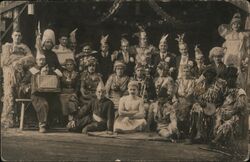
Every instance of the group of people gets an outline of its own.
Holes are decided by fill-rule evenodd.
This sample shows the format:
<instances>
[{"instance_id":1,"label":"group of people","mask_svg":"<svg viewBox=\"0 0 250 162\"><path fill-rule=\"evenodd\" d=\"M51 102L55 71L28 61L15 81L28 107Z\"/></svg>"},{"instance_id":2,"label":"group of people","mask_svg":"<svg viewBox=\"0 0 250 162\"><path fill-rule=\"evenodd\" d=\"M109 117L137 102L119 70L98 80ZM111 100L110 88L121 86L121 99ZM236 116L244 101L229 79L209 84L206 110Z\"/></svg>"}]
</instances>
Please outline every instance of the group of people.
<instances>
[{"instance_id":1,"label":"group of people","mask_svg":"<svg viewBox=\"0 0 250 162\"><path fill-rule=\"evenodd\" d=\"M96 131L107 131L107 133L128 133L141 131L156 132L163 137L171 139L188 139L189 143L206 142L227 144L244 134L244 123L246 116L246 94L244 88L244 75L248 60L246 50L248 46L245 41L244 33L239 32L240 17L236 13L230 24L231 29L227 29L225 37L226 41L222 47L213 47L209 53L210 64L206 65L204 55L197 45L195 49L195 60L190 59L188 45L184 39L184 34L178 36L177 40L180 56L168 51L168 35L162 35L157 48L148 42L148 33L142 29L138 34L139 44L131 46L126 38L122 37L120 49L113 52L109 48L109 35L102 36L100 42L100 51L93 51L90 43L81 44L81 53L76 53L76 39L71 39L74 32L69 35L65 32L59 35L59 45L55 45L55 35L53 30L47 28L42 35L38 33L36 39L36 56L33 56L29 47L21 42L22 35L20 31L14 31L12 35L13 42L2 45L1 64L3 71L3 86L4 90L2 120L1 125L7 127L12 127L15 99L27 97L31 99L32 105L36 111L39 124L39 132L45 133L57 120L67 127L69 131L86 133Z\"/></svg>"}]
</instances>

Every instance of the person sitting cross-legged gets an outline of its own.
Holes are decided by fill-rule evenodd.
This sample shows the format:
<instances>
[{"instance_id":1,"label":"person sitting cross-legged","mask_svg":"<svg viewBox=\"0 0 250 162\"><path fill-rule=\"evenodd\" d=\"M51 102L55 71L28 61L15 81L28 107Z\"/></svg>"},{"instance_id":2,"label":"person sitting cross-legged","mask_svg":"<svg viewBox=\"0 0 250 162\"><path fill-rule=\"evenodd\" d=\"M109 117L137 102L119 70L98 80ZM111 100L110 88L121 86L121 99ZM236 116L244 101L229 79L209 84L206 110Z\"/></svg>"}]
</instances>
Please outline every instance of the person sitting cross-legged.
<instances>
[{"instance_id":1,"label":"person sitting cross-legged","mask_svg":"<svg viewBox=\"0 0 250 162\"><path fill-rule=\"evenodd\" d=\"M106 131L112 132L113 130L114 116L114 106L113 102L109 99L105 97L106 93L105 88L102 82L99 82L99 83L96 89L96 97L98 97L90 101L86 108L78 110L79 111L75 113L73 120L70 121L67 126L68 130L74 132L80 132L85 133L97 131L103 131L108 130Z\"/></svg>"},{"instance_id":2,"label":"person sitting cross-legged","mask_svg":"<svg viewBox=\"0 0 250 162\"><path fill-rule=\"evenodd\" d=\"M138 97L138 83L135 81L131 81L128 85L128 89L129 95L125 96L120 99L118 113L120 114L119 115L114 124L114 132L121 133L127 133L132 132L143 131L146 125L146 121L144 118L144 109L143 104L144 106L143 99L140 97Z\"/></svg>"}]
</instances>

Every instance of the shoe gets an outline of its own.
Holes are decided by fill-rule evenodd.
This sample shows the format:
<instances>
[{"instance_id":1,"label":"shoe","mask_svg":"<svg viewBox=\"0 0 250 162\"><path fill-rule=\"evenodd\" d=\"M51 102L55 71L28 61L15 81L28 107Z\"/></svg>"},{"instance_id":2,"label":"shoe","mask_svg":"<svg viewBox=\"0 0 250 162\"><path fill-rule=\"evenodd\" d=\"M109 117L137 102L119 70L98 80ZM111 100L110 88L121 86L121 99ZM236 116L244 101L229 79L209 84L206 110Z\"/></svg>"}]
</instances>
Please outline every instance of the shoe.
<instances>
[{"instance_id":1,"label":"shoe","mask_svg":"<svg viewBox=\"0 0 250 162\"><path fill-rule=\"evenodd\" d=\"M85 128L83 128L82 131L83 134L87 134L88 132L89 131Z\"/></svg>"},{"instance_id":2,"label":"shoe","mask_svg":"<svg viewBox=\"0 0 250 162\"><path fill-rule=\"evenodd\" d=\"M39 127L39 132L42 133L46 133L47 131L45 127Z\"/></svg>"}]
</instances>

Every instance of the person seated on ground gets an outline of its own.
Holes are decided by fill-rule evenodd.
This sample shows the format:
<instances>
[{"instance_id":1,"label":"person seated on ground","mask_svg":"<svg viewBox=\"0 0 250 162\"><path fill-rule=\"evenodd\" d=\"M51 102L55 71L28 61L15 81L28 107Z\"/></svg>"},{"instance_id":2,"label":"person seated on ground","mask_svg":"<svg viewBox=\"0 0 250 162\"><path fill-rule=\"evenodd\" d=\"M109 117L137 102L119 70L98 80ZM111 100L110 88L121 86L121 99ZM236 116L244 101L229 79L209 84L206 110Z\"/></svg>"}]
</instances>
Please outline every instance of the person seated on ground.
<instances>
[{"instance_id":1,"label":"person seated on ground","mask_svg":"<svg viewBox=\"0 0 250 162\"><path fill-rule=\"evenodd\" d=\"M31 101L36 112L39 123L39 132L44 133L45 133L48 126L53 120L55 118L60 114L60 110L57 110L60 106L59 98L58 97L57 90L53 92L52 90L47 90L46 92L46 89L41 90L39 87L39 77L43 76L45 77L49 75L56 75L60 77L62 76L61 72L56 70L52 71L48 66L45 61L46 59L44 55L39 53L38 53L36 57L36 65L29 70L29 73L27 73L21 83L23 85L30 85L30 87L29 86L24 86L26 87L25 92L29 92L29 90L31 87ZM60 87L54 87L57 89Z\"/></svg>"},{"instance_id":2,"label":"person seated on ground","mask_svg":"<svg viewBox=\"0 0 250 162\"><path fill-rule=\"evenodd\" d=\"M139 132L144 130L147 122L144 118L145 117L144 112L144 106L142 97L138 97L138 83L135 81L131 81L128 85L128 89L129 95L122 97L119 102L119 109L118 111L119 115L114 124L114 132L119 133L126 133L135 132L139 131Z\"/></svg>"},{"instance_id":3,"label":"person seated on ground","mask_svg":"<svg viewBox=\"0 0 250 162\"><path fill-rule=\"evenodd\" d=\"M116 61L114 65L114 74L110 75L105 86L107 94L107 97L111 99L113 101L116 110L118 109L119 103L120 98L124 95L127 90L127 86L129 81L129 77L125 75L125 73L124 72L126 67L124 63L119 61ZM117 115L117 111L116 112Z\"/></svg>"},{"instance_id":4,"label":"person seated on ground","mask_svg":"<svg viewBox=\"0 0 250 162\"><path fill-rule=\"evenodd\" d=\"M176 92L177 104L176 114L178 122L178 128L180 132L180 138L184 138L188 137L189 128L190 120L190 111L192 107L193 101L192 96L193 98L193 94L195 83L195 78L191 76L191 70L192 66L189 64L187 64L183 66L183 72L181 77L177 79L176 84Z\"/></svg>"},{"instance_id":5,"label":"person seated on ground","mask_svg":"<svg viewBox=\"0 0 250 162\"><path fill-rule=\"evenodd\" d=\"M65 68L62 72L63 75L61 79L61 85L62 91L60 95L60 100L62 107L63 118L63 122L64 124L68 122L69 114L69 100L71 96L75 94L76 96L77 89L79 89L78 85L79 85L78 81L79 77L78 73L75 68L75 64L73 59L66 59L64 64Z\"/></svg>"},{"instance_id":6,"label":"person seated on ground","mask_svg":"<svg viewBox=\"0 0 250 162\"><path fill-rule=\"evenodd\" d=\"M212 141L213 146L214 145L218 144L229 146L233 146L235 139L239 139L242 137L246 137L247 132L248 131L243 129L247 126L245 121L246 117L248 118L246 111L247 102L246 93L243 89L238 87L237 84L238 70L236 67L232 67L228 66L226 75L227 81L227 85L226 96L222 106L219 107L216 112L216 123L214 129L214 133L215 137Z\"/></svg>"},{"instance_id":7,"label":"person seated on ground","mask_svg":"<svg viewBox=\"0 0 250 162\"><path fill-rule=\"evenodd\" d=\"M215 68L214 68L210 66L205 69L203 73L204 80L199 80L194 89L194 103L190 113L190 118L191 122L190 127L190 136L188 141L186 142L190 144L203 141L203 142L207 142L213 138L213 130L215 118L215 112L218 107L221 106L224 100L224 94L226 87L226 81L216 77L217 75Z\"/></svg>"},{"instance_id":8,"label":"person seated on ground","mask_svg":"<svg viewBox=\"0 0 250 162\"><path fill-rule=\"evenodd\" d=\"M174 86L174 81L170 75L169 72L169 67L167 63L165 62L160 62L157 67L157 69L158 77L156 77L154 83L155 81L155 86L157 96L158 94L161 90L162 88L166 88L166 89L168 93L168 94L172 94L173 96Z\"/></svg>"},{"instance_id":9,"label":"person seated on ground","mask_svg":"<svg viewBox=\"0 0 250 162\"><path fill-rule=\"evenodd\" d=\"M75 112L77 111L79 107L86 107L92 99L96 98L95 92L99 82L102 82L102 79L101 74L97 73L96 72L96 66L97 62L95 58L91 56L91 57L88 58L85 63L87 70L82 72L79 77L80 77L79 86L77 86L78 88L77 93L72 95L69 100L69 113Z\"/></svg>"},{"instance_id":10,"label":"person seated on ground","mask_svg":"<svg viewBox=\"0 0 250 162\"><path fill-rule=\"evenodd\" d=\"M96 89L96 96L98 97L92 100L91 101L86 108L87 109L81 109L76 112L73 119L68 123L67 127L69 131L86 133L89 132L99 131L103 131L107 130L111 134L113 130L114 118L114 106L113 102L109 99L105 97L106 90L102 82L99 82L99 83Z\"/></svg>"},{"instance_id":11,"label":"person seated on ground","mask_svg":"<svg viewBox=\"0 0 250 162\"><path fill-rule=\"evenodd\" d=\"M147 122L149 131L154 131L156 130L159 135L166 138L176 138L178 135L179 134L177 126L177 121L175 109L176 104L172 102L172 98L166 93L167 91L163 88L159 93L157 99L157 101L152 104L151 104ZM155 126L156 124L156 128Z\"/></svg>"}]
</instances>

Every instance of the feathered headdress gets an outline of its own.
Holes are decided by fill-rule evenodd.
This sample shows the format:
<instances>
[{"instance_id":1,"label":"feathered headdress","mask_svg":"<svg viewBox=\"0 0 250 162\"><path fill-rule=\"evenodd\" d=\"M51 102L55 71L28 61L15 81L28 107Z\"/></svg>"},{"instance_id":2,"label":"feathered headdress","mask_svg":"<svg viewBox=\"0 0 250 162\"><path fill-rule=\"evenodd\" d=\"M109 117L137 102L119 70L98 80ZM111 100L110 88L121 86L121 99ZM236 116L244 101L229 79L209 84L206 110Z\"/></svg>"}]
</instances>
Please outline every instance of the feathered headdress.
<instances>
[{"instance_id":1,"label":"feathered headdress","mask_svg":"<svg viewBox=\"0 0 250 162\"><path fill-rule=\"evenodd\" d=\"M195 50L195 58L198 58L196 59L204 57L202 52L198 46L200 45L195 45L194 52Z\"/></svg>"},{"instance_id":2,"label":"feathered headdress","mask_svg":"<svg viewBox=\"0 0 250 162\"><path fill-rule=\"evenodd\" d=\"M159 44L163 44L168 42L167 41L168 34L162 36L160 41Z\"/></svg>"},{"instance_id":3,"label":"feathered headdress","mask_svg":"<svg viewBox=\"0 0 250 162\"><path fill-rule=\"evenodd\" d=\"M76 31L79 29L77 28L73 30L70 34L70 41L72 42L76 42Z\"/></svg>"},{"instance_id":4,"label":"feathered headdress","mask_svg":"<svg viewBox=\"0 0 250 162\"><path fill-rule=\"evenodd\" d=\"M182 35L178 34L177 35L178 37L174 40L178 41L179 44L184 44L185 43L184 40L185 33L181 34Z\"/></svg>"},{"instance_id":5,"label":"feathered headdress","mask_svg":"<svg viewBox=\"0 0 250 162\"><path fill-rule=\"evenodd\" d=\"M109 34L105 36L102 36L100 42L102 44L107 44L107 39L108 41Z\"/></svg>"}]
</instances>

